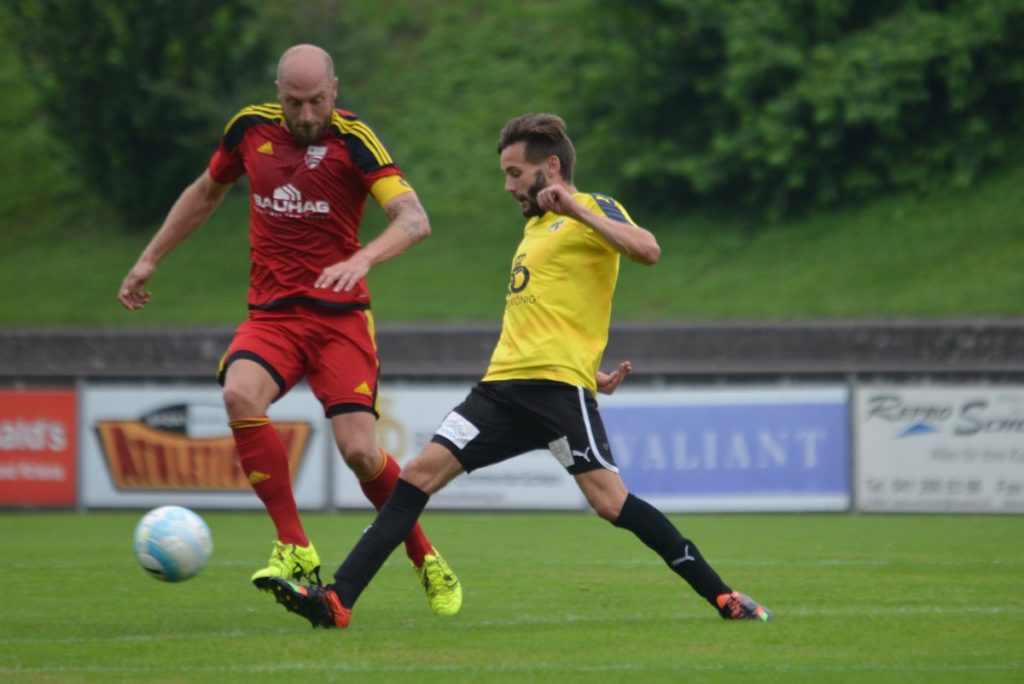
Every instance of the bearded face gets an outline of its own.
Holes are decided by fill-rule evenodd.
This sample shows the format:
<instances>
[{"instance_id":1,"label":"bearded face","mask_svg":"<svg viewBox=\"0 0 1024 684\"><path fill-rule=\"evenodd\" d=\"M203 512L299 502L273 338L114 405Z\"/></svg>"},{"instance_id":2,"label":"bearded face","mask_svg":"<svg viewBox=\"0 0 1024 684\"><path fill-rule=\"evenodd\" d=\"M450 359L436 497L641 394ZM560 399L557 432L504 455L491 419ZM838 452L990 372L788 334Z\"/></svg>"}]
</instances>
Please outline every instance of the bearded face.
<instances>
[{"instance_id":1,"label":"bearded face","mask_svg":"<svg viewBox=\"0 0 1024 684\"><path fill-rule=\"evenodd\" d=\"M282 102L285 123L289 131L300 144L307 145L317 142L322 136L330 124L332 115L333 102L324 95L315 97L306 101L293 100L286 97Z\"/></svg>"},{"instance_id":2,"label":"bearded face","mask_svg":"<svg viewBox=\"0 0 1024 684\"><path fill-rule=\"evenodd\" d=\"M537 201L537 196L539 192L549 185L543 171L537 170L535 173L533 182L527 189L525 199L527 203L523 210L523 214L525 218L537 217L542 216L545 212L539 205Z\"/></svg>"},{"instance_id":3,"label":"bearded face","mask_svg":"<svg viewBox=\"0 0 1024 684\"><path fill-rule=\"evenodd\" d=\"M518 142L504 148L500 154L500 162L502 170L505 175L504 190L517 200L525 218L539 217L547 213L539 205L537 201L538 194L551 183L545 173L545 163L530 162L526 156L526 142Z\"/></svg>"}]
</instances>

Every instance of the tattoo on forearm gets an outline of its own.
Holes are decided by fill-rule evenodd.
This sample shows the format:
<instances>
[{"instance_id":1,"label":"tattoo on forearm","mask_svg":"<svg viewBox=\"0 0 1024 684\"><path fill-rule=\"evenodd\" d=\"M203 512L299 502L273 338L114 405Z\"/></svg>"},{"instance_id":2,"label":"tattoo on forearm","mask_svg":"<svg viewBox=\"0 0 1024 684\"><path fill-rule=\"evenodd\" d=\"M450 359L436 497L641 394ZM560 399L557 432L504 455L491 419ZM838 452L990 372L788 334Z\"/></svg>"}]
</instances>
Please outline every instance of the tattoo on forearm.
<instances>
[{"instance_id":1,"label":"tattoo on forearm","mask_svg":"<svg viewBox=\"0 0 1024 684\"><path fill-rule=\"evenodd\" d=\"M427 234L427 220L425 212L418 200L413 194L407 193L396 198L387 204L385 212L391 220L392 225L406 233L413 242L420 240Z\"/></svg>"}]
</instances>

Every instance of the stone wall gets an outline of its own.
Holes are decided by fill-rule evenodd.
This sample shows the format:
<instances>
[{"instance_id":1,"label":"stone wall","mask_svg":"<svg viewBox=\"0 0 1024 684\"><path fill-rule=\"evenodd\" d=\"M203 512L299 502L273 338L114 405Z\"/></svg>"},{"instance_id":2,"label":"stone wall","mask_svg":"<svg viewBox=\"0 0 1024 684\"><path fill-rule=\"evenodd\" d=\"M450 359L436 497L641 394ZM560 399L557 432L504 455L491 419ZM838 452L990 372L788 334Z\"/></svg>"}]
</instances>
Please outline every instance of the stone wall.
<instances>
[{"instance_id":1,"label":"stone wall","mask_svg":"<svg viewBox=\"0 0 1024 684\"><path fill-rule=\"evenodd\" d=\"M1024 381L1024 319L929 320L893 321L762 322L623 324L613 326L604 365L609 369L620 359L631 359L636 379L722 381L912 375L1002 381ZM232 335L233 327L167 327L150 329L14 328L0 330L0 384L43 384L88 379L211 379ZM440 324L379 325L378 336L383 378L423 379L476 379L484 370L500 329L494 324Z\"/></svg>"}]
</instances>

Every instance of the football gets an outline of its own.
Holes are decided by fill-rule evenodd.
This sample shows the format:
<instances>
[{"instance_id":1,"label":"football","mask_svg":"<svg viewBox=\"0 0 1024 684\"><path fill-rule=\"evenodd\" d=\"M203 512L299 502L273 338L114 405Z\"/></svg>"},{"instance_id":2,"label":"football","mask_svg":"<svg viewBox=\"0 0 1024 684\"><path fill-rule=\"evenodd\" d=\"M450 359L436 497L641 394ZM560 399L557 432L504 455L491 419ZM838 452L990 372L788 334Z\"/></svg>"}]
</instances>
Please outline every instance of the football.
<instances>
[{"instance_id":1,"label":"football","mask_svg":"<svg viewBox=\"0 0 1024 684\"><path fill-rule=\"evenodd\" d=\"M156 508L145 514L136 526L134 534L134 554L141 566L153 578L167 582L179 582L193 577L200 572L207 563L212 553L212 538L208 526L200 516L188 508L168 505Z\"/></svg>"}]
</instances>

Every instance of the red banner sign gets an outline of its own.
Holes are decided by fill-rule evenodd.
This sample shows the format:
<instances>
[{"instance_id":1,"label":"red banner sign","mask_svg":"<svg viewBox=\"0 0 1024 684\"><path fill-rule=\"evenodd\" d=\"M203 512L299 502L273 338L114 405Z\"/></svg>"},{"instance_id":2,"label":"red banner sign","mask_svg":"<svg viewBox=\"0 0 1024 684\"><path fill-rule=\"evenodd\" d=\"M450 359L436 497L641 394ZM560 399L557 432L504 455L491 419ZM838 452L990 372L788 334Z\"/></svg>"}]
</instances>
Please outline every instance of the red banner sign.
<instances>
[{"instance_id":1,"label":"red banner sign","mask_svg":"<svg viewBox=\"0 0 1024 684\"><path fill-rule=\"evenodd\" d=\"M251 486L240 466L232 435L214 438L198 439L150 427L139 421L100 420L95 423L115 488L121 491L142 490L226 490L251 491ZM288 450L289 466L292 478L296 477L311 431L311 424L303 422L278 421L274 424Z\"/></svg>"},{"instance_id":2,"label":"red banner sign","mask_svg":"<svg viewBox=\"0 0 1024 684\"><path fill-rule=\"evenodd\" d=\"M76 395L73 390L21 391L0 389L0 506L74 507L76 503Z\"/></svg>"}]
</instances>

